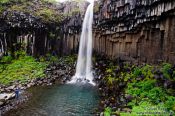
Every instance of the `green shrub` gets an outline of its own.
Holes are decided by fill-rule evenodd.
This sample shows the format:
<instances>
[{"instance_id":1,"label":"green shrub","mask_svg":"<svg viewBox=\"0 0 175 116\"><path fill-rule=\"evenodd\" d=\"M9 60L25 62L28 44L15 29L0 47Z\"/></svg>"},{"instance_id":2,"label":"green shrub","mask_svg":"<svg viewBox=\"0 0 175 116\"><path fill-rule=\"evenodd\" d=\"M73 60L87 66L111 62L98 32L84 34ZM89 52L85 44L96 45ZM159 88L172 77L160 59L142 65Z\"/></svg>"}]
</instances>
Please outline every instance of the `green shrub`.
<instances>
[{"instance_id":1,"label":"green shrub","mask_svg":"<svg viewBox=\"0 0 175 116\"><path fill-rule=\"evenodd\" d=\"M155 87L156 81L154 80L145 80L147 81L143 81L136 83L130 83L128 84L128 88L126 90L127 93L136 97L139 96L143 96L144 97L146 93L144 92L148 92Z\"/></svg>"},{"instance_id":2,"label":"green shrub","mask_svg":"<svg viewBox=\"0 0 175 116\"><path fill-rule=\"evenodd\" d=\"M74 64L76 60L76 56L74 55L69 55L71 56L66 56L62 58L64 62L64 63L69 64Z\"/></svg>"},{"instance_id":3,"label":"green shrub","mask_svg":"<svg viewBox=\"0 0 175 116\"><path fill-rule=\"evenodd\" d=\"M3 56L1 60L0 59L0 63L11 63L13 58L10 56Z\"/></svg>"},{"instance_id":4,"label":"green shrub","mask_svg":"<svg viewBox=\"0 0 175 116\"><path fill-rule=\"evenodd\" d=\"M138 67L134 68L133 75L131 76L135 77L135 78L140 76L143 75L145 79L153 78L154 76L154 74L152 72L153 67L149 65L146 65L142 67Z\"/></svg>"},{"instance_id":5,"label":"green shrub","mask_svg":"<svg viewBox=\"0 0 175 116\"><path fill-rule=\"evenodd\" d=\"M25 57L26 56L26 52L22 50L18 50L20 51L16 51L14 54L14 55L16 59Z\"/></svg>"},{"instance_id":6,"label":"green shrub","mask_svg":"<svg viewBox=\"0 0 175 116\"><path fill-rule=\"evenodd\" d=\"M161 71L163 72L163 76L168 79L171 79L171 74L169 73L170 69L171 71L172 65L167 63L163 63L163 65Z\"/></svg>"},{"instance_id":7,"label":"green shrub","mask_svg":"<svg viewBox=\"0 0 175 116\"><path fill-rule=\"evenodd\" d=\"M165 106L168 110L172 110L175 111L175 97L173 96L168 96L166 101L165 102Z\"/></svg>"},{"instance_id":8,"label":"green shrub","mask_svg":"<svg viewBox=\"0 0 175 116\"><path fill-rule=\"evenodd\" d=\"M5 65L0 64L0 73L2 73L5 69Z\"/></svg>"},{"instance_id":9,"label":"green shrub","mask_svg":"<svg viewBox=\"0 0 175 116\"><path fill-rule=\"evenodd\" d=\"M113 86L115 79L115 78L110 75L109 76L104 78L106 83L109 87Z\"/></svg>"},{"instance_id":10,"label":"green shrub","mask_svg":"<svg viewBox=\"0 0 175 116\"><path fill-rule=\"evenodd\" d=\"M104 115L105 116L111 116L112 111L110 107L106 107L108 108L105 108Z\"/></svg>"},{"instance_id":11,"label":"green shrub","mask_svg":"<svg viewBox=\"0 0 175 116\"><path fill-rule=\"evenodd\" d=\"M142 73L141 69L138 67L137 66L134 70L133 75L135 77L137 77L141 75Z\"/></svg>"},{"instance_id":12,"label":"green shrub","mask_svg":"<svg viewBox=\"0 0 175 116\"><path fill-rule=\"evenodd\" d=\"M58 62L58 57L54 56L51 56L50 58L50 62Z\"/></svg>"}]
</instances>

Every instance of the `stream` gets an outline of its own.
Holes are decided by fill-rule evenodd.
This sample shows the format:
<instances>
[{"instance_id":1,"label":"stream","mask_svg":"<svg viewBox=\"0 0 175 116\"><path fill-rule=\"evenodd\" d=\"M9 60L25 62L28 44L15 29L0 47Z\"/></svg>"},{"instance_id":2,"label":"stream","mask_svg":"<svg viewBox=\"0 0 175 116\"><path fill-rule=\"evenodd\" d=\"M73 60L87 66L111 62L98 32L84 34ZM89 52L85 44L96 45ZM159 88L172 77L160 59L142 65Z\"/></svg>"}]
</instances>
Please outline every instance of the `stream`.
<instances>
[{"instance_id":1,"label":"stream","mask_svg":"<svg viewBox=\"0 0 175 116\"><path fill-rule=\"evenodd\" d=\"M33 87L28 90L28 92L32 94L32 96L29 101L28 101L16 109L10 111L5 114L5 116L92 116L95 110L98 106L99 98L97 87L94 87L90 85L78 85L64 84L64 85L44 86Z\"/></svg>"}]
</instances>

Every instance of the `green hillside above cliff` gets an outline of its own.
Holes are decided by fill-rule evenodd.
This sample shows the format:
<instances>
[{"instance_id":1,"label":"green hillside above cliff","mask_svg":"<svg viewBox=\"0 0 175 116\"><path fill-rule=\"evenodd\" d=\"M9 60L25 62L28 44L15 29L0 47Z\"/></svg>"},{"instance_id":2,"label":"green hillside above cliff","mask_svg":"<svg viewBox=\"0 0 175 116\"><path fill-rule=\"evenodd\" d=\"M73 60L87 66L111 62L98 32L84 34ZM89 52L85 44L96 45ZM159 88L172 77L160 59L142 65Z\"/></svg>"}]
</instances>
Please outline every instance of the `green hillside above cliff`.
<instances>
[{"instance_id":1,"label":"green hillside above cliff","mask_svg":"<svg viewBox=\"0 0 175 116\"><path fill-rule=\"evenodd\" d=\"M29 14L42 20L42 22L46 23L51 22L56 22L58 23L64 20L67 16L70 16L74 13L64 14L63 11L65 6L67 6L62 3L56 2L56 0L23 0L1 0L0 3L0 14L3 15L5 11L8 12L7 17L9 17L13 16L14 12L21 13ZM77 13L81 10L79 10L75 13ZM75 10L77 11L77 9Z\"/></svg>"}]
</instances>

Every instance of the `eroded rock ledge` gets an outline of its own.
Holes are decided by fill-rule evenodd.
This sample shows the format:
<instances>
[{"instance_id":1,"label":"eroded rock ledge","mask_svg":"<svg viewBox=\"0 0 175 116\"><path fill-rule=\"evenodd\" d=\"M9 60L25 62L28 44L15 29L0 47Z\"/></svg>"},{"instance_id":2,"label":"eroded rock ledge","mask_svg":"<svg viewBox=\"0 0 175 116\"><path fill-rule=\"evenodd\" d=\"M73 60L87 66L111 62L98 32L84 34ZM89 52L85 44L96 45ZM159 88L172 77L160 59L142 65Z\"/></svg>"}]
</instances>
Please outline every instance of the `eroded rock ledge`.
<instances>
[{"instance_id":1,"label":"eroded rock ledge","mask_svg":"<svg viewBox=\"0 0 175 116\"><path fill-rule=\"evenodd\" d=\"M136 63L144 62L151 63L157 63L163 61L172 62L170 63L175 63L174 58L175 60L175 45L174 47L175 41L174 37L175 35L175 1L173 0L115 0L117 1L109 0L104 0L99 3L100 5L98 10L95 15L95 21L94 36L95 40L94 47L95 51L101 54L105 54L110 58L120 58L120 59L132 61Z\"/></svg>"}]
</instances>

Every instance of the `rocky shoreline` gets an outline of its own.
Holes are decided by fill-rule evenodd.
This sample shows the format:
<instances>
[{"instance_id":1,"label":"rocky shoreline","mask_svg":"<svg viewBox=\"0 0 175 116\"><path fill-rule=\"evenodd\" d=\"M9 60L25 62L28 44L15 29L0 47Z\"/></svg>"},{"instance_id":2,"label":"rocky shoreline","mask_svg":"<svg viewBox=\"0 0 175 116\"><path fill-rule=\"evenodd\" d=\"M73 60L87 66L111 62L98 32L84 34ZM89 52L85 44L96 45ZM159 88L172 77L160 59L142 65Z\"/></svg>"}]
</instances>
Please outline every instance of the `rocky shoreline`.
<instances>
[{"instance_id":1,"label":"rocky shoreline","mask_svg":"<svg viewBox=\"0 0 175 116\"><path fill-rule=\"evenodd\" d=\"M156 94L152 96L153 97L155 96L155 100L159 100L160 101L156 103L153 105L161 103L164 104L169 103L173 104L175 102L171 101L168 101L169 97L172 99L171 97L175 96L174 92L175 86L174 75L173 71L175 70L175 65L173 65L166 63L151 66L147 64L144 63L139 65L132 64L131 62L121 61L120 59L112 60L106 59L105 55L104 57L97 57L95 66L96 72L98 76L97 81L98 79L98 86L100 94L100 99L99 108L97 113L99 113L96 115L104 116L106 112L111 115L116 116L118 116L122 114L120 113L125 113L130 116L133 111L133 107L139 107L139 100L137 99L143 99L139 93L136 93L136 96L127 92L131 89L136 92L138 82L139 83L144 83L143 85L138 85L140 88L144 87L148 89L147 85L145 83L149 81L150 86L155 86L151 89L147 91L149 92L144 94L148 94L149 95L151 90L152 91ZM174 113L168 109L166 105L162 106L158 106L167 109L164 111L168 113L171 115L175 114ZM131 102L132 104L135 99L137 105L129 105ZM155 85L150 83L150 82L156 80ZM163 96L155 95L157 94L161 94L162 93L158 91L162 91ZM133 86L129 89L127 88L132 85L133 83ZM146 105L151 108L157 106L150 106ZM162 101L162 99L167 99L167 101ZM159 90L153 91L155 90L153 89L158 89L159 87ZM146 90L145 90L141 92L144 92L148 90ZM147 99L153 99L148 97ZM145 112L145 110L144 110L141 112ZM142 111L137 111L139 113ZM129 74L133 74L133 76L131 75Z\"/></svg>"},{"instance_id":2,"label":"rocky shoreline","mask_svg":"<svg viewBox=\"0 0 175 116\"><path fill-rule=\"evenodd\" d=\"M6 99L0 107L1 113L3 114L12 109L16 108L21 104L22 104L29 99L29 98L33 96L28 93L24 92L31 87L36 86L50 86L54 84L63 84L68 81L70 81L71 77L75 74L75 64L73 63L65 63L64 61L62 62L56 63L54 62L48 65L48 66L45 71L46 77L47 78L39 78L31 80L25 84L21 84L17 83L15 85L7 87L6 86L2 87L1 86L1 91L8 94L9 93L14 95L8 98L10 99ZM123 89L126 85L126 83L122 83L122 82L116 87L114 87L110 88L106 83L104 79L107 75L106 73L106 69L109 64L111 61L104 58L106 57L100 58L99 56L96 60L98 59L98 62L94 63L94 70L96 73L94 74L95 80L94 80L96 83L99 89L100 97L99 107L97 109L96 115L98 116L100 115L101 116L105 115L103 113L106 107L110 106L111 107L115 110L117 109L119 105L122 106L121 110L124 111L130 111L130 109L124 108L123 106L127 104L126 103L130 98L130 96L127 96L127 99L123 92ZM21 95L19 96L23 96L19 99L15 99L15 93L14 93L16 88L20 88L21 91L23 91ZM1 99L0 99L1 102L3 100Z\"/></svg>"},{"instance_id":3,"label":"rocky shoreline","mask_svg":"<svg viewBox=\"0 0 175 116\"><path fill-rule=\"evenodd\" d=\"M13 85L9 86L1 86L0 91L1 91L0 98L0 114L2 115L9 111L9 110L17 108L20 104L22 104L32 97L32 96L30 93L26 92L26 90L32 87L37 86L50 86L54 84L63 84L67 81L70 80L74 73L74 69L75 69L73 65L67 65L63 63L51 63L46 69L45 71L46 77L33 79L28 81L28 82L22 84L18 82L15 82ZM17 100L15 92L18 88L20 92L19 98Z\"/></svg>"},{"instance_id":4,"label":"rocky shoreline","mask_svg":"<svg viewBox=\"0 0 175 116\"><path fill-rule=\"evenodd\" d=\"M126 93L125 90L130 82L132 81L132 79L124 80L125 78L121 76L121 72L130 73L133 69L132 70L133 65L127 62L120 61L119 59L114 61L107 59L104 57L96 57L95 59L94 68L95 76L94 74L96 85L98 86L99 92L100 97L99 106L96 110L96 116L103 116L105 112L106 108L110 107L112 111L116 111L112 114L115 115L120 115L121 112L126 112L130 113L132 112L132 108L128 106L128 103L135 99L132 95ZM31 93L26 93L25 90L31 87L36 86L49 86L55 84L63 84L66 82L71 80L71 78L75 73L75 61L73 61L65 63L64 59L60 59L60 61L51 63L45 70L46 78L40 78L32 80L25 84L21 84L17 83L15 85L7 87L5 86L0 88L3 93L11 94L12 96L7 99L5 98L1 98L0 101L0 108L1 114L3 114L12 109L16 108L21 104L28 100L28 99L33 96L29 94ZM159 78L159 82L157 86L161 86L162 85L167 89L174 89L175 87L174 85L175 81L171 81L167 79L163 78L162 73L158 70L160 69L156 69L155 72L154 78ZM16 88L20 88L21 91L23 91L20 99L15 99L15 95L14 92ZM138 82L142 80L144 80L144 75L140 75L140 76L135 78ZM110 75L114 80L107 80L107 79ZM109 70L113 65L118 66L113 68ZM172 69L173 70L175 69L175 65ZM115 80L118 76L118 80ZM116 84L111 84L114 83Z\"/></svg>"},{"instance_id":5,"label":"rocky shoreline","mask_svg":"<svg viewBox=\"0 0 175 116\"><path fill-rule=\"evenodd\" d=\"M110 107L113 109L111 110L118 110L118 108L122 111L128 111L131 109L127 109L125 106L129 98L126 98L125 94L124 93L124 88L126 85L126 83L122 82L118 82L118 86L117 84L114 88L114 86L110 86L106 83L105 78L108 74L107 75L106 70L110 63L113 62L115 64L119 63L117 62L111 61L104 56L103 57L99 57L95 60L99 61L95 63L95 69L98 76L97 75L96 81L98 84L99 91L100 95L100 100L98 109L97 114L97 116L104 116L104 114L105 108ZM117 115L119 114L114 114Z\"/></svg>"}]
</instances>

